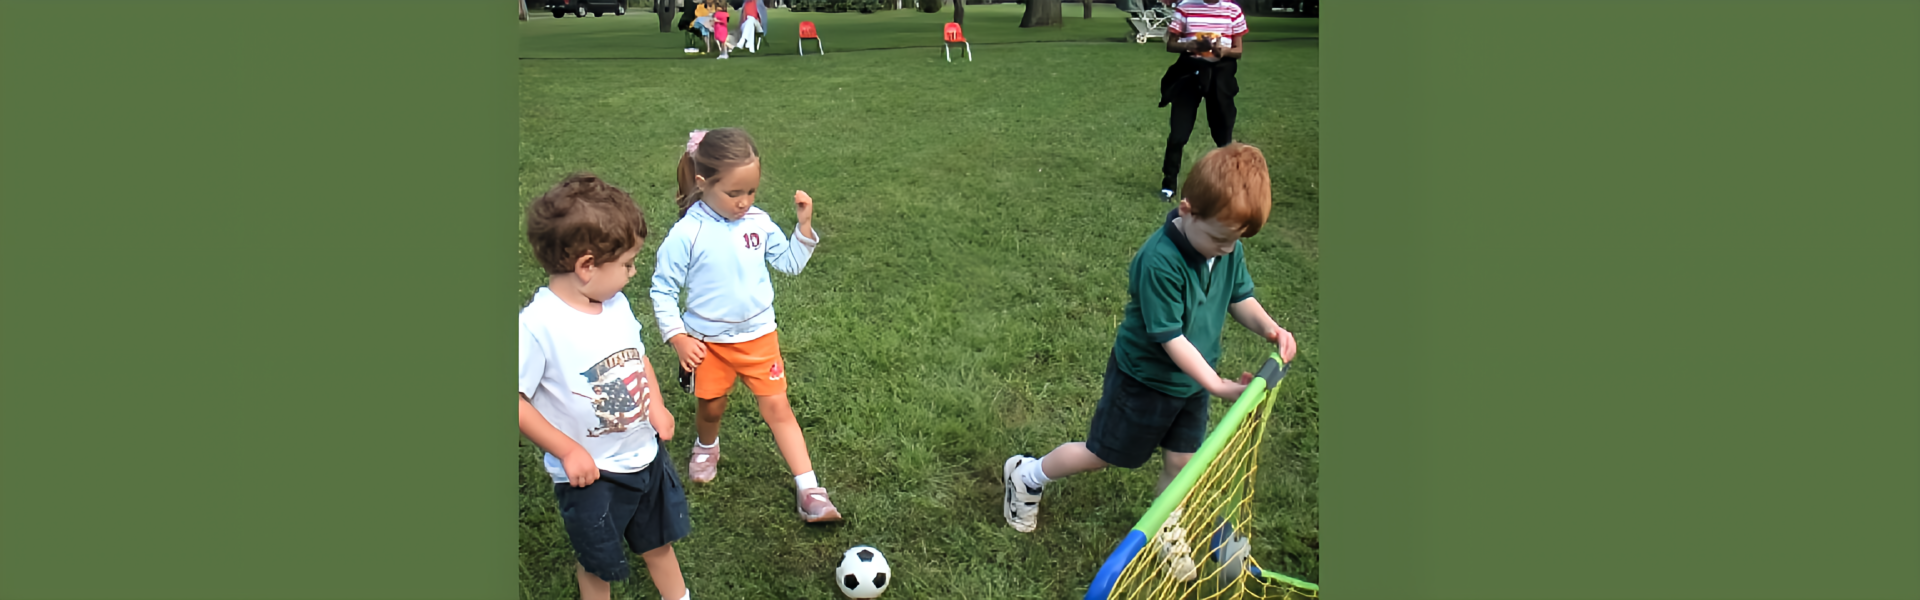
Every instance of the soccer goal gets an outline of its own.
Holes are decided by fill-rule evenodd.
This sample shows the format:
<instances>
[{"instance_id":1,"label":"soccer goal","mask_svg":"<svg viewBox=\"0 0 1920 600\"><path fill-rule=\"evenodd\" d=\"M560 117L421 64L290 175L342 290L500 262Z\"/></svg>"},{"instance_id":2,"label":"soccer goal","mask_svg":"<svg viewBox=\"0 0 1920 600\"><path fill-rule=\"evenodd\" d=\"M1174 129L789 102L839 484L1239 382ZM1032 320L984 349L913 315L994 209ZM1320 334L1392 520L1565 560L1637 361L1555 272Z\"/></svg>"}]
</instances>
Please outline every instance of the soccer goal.
<instances>
[{"instance_id":1,"label":"soccer goal","mask_svg":"<svg viewBox=\"0 0 1920 600\"><path fill-rule=\"evenodd\" d=\"M1258 449L1287 367L1272 354L1242 396L1238 398L1179 475L1155 501L1102 565L1085 597L1089 600L1280 599L1317 598L1318 585L1261 568L1249 553Z\"/></svg>"}]
</instances>

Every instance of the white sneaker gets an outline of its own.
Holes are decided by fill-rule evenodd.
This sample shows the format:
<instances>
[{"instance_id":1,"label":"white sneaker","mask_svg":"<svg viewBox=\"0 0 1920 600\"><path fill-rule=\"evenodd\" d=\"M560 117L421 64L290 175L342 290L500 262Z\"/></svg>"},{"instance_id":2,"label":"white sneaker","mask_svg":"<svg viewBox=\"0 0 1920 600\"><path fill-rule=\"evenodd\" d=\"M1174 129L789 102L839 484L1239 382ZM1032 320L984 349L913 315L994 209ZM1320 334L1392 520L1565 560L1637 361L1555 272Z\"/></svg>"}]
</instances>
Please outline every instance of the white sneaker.
<instances>
[{"instance_id":1,"label":"white sneaker","mask_svg":"<svg viewBox=\"0 0 1920 600\"><path fill-rule=\"evenodd\" d=\"M1018 480L1017 470L1028 462L1039 459L1030 456L1016 455L1006 460L1003 466L1003 480L1006 491L1003 513L1009 525L1017 531L1024 533L1034 531L1037 525L1038 504L1042 496L1036 491L1030 491L1026 485Z\"/></svg>"},{"instance_id":2,"label":"white sneaker","mask_svg":"<svg viewBox=\"0 0 1920 600\"><path fill-rule=\"evenodd\" d=\"M717 59L722 60L728 59L728 55L725 53L721 53L717 58Z\"/></svg>"}]
</instances>

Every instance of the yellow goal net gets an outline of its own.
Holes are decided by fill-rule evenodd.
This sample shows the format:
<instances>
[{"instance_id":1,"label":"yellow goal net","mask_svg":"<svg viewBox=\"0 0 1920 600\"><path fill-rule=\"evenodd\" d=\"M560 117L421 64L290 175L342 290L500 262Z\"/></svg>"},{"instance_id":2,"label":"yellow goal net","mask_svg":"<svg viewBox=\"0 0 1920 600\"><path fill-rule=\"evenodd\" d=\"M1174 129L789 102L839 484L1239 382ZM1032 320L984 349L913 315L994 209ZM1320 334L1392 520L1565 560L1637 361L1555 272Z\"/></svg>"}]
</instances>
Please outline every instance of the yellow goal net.
<instances>
[{"instance_id":1,"label":"yellow goal net","mask_svg":"<svg viewBox=\"0 0 1920 600\"><path fill-rule=\"evenodd\" d=\"M1186 466L1104 562L1086 596L1087 600L1116 600L1317 599L1319 586L1262 568L1250 554L1257 459L1267 420L1277 396L1287 367L1273 354Z\"/></svg>"}]
</instances>

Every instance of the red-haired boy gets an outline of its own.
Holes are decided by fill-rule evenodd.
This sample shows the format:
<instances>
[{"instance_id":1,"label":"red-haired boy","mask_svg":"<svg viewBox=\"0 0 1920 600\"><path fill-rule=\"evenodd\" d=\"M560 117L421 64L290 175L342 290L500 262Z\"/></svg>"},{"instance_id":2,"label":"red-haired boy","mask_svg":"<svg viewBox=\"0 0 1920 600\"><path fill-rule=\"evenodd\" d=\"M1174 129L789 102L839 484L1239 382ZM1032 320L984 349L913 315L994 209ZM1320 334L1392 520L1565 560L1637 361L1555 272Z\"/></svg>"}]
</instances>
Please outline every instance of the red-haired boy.
<instances>
[{"instance_id":1,"label":"red-haired boy","mask_svg":"<svg viewBox=\"0 0 1920 600\"><path fill-rule=\"evenodd\" d=\"M1128 302L1106 369L1102 396L1097 404L1086 441L1065 443L1040 459L1017 454L1004 462L1004 517L1015 530L1028 533L1035 528L1043 486L1050 481L1111 466L1140 468L1157 448L1163 449L1163 470L1156 493L1165 488L1199 448L1206 434L1208 394L1234 400L1245 389L1249 376L1236 381L1220 378L1214 369L1220 353L1222 329L1226 316L1278 345L1283 361L1291 361L1296 349L1292 334L1278 326L1256 299L1239 240L1259 232L1272 209L1270 181L1264 155L1256 148L1238 142L1208 152L1190 171L1178 206L1136 253L1129 268Z\"/></svg>"}]
</instances>

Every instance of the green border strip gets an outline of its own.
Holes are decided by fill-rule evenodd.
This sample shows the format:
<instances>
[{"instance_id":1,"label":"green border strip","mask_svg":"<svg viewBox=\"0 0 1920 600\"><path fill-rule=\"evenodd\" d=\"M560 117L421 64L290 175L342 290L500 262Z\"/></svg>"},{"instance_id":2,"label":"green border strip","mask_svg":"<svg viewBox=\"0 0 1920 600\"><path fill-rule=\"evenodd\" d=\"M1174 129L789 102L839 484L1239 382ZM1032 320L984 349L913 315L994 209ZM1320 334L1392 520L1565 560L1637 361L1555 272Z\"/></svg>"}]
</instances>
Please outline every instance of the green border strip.
<instances>
[{"instance_id":1,"label":"green border strip","mask_svg":"<svg viewBox=\"0 0 1920 600\"><path fill-rule=\"evenodd\" d=\"M502 3L429 0L418 2L114 1L83 4L8 3L0 26L0 296L0 372L9 396L0 402L0 486L0 598L393 599L516 597L516 427L503 390L513 363L515 192L517 117L514 17Z\"/></svg>"}]
</instances>

